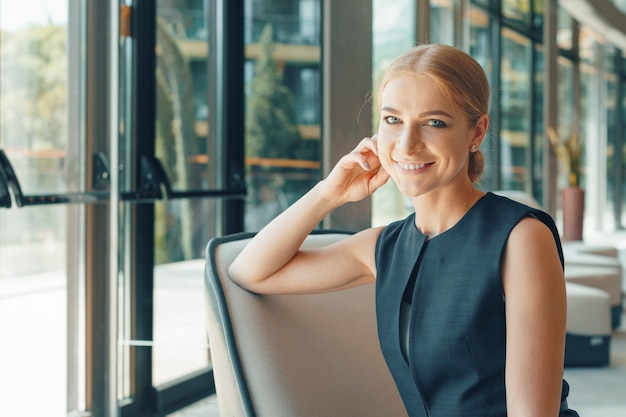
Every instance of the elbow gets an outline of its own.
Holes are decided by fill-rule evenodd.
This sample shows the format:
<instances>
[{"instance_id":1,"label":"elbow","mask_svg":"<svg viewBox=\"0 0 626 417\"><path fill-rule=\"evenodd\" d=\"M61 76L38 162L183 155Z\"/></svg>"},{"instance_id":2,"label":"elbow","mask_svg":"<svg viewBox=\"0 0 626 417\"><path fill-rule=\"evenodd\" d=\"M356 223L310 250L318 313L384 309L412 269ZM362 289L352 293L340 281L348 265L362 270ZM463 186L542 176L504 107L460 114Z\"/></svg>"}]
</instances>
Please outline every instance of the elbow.
<instances>
[{"instance_id":1,"label":"elbow","mask_svg":"<svg viewBox=\"0 0 626 417\"><path fill-rule=\"evenodd\" d=\"M247 289L247 282L245 274L245 270L239 267L235 261L234 263L229 266L227 271L228 273L228 277L235 283L239 286Z\"/></svg>"},{"instance_id":2,"label":"elbow","mask_svg":"<svg viewBox=\"0 0 626 417\"><path fill-rule=\"evenodd\" d=\"M247 268L242 267L235 262L229 266L228 271L228 276L230 279L232 281L240 287L248 291L255 293L260 293L259 284L261 280L255 278L250 272Z\"/></svg>"}]
</instances>

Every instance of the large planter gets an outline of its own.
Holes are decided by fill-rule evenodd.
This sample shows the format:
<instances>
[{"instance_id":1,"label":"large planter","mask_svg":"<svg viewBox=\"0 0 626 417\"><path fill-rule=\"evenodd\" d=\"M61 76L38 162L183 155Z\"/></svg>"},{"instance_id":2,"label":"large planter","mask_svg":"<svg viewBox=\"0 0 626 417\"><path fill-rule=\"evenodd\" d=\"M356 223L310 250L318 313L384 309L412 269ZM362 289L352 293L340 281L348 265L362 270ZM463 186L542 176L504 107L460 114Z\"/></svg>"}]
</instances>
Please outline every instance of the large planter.
<instances>
[{"instance_id":1,"label":"large planter","mask_svg":"<svg viewBox=\"0 0 626 417\"><path fill-rule=\"evenodd\" d=\"M585 194L583 189L579 187L574 187L570 186L562 190L563 233L563 241L575 241L583 239L583 230L584 204Z\"/></svg>"}]
</instances>

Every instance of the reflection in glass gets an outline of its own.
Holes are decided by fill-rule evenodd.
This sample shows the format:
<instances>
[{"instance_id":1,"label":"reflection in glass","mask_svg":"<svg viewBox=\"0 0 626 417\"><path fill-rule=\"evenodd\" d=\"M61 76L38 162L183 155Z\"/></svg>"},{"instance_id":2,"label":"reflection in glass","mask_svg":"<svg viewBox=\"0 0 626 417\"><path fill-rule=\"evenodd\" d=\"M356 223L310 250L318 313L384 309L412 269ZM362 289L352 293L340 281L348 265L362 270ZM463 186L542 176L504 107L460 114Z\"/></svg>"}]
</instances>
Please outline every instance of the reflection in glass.
<instances>
[{"instance_id":1,"label":"reflection in glass","mask_svg":"<svg viewBox=\"0 0 626 417\"><path fill-rule=\"evenodd\" d=\"M531 192L534 198L541 204L543 203L543 158L544 154L543 149L543 145L546 140L544 128L544 104L543 100L544 96L544 83L545 57L542 48L538 46L534 47L535 60L535 68L533 74L533 85L534 91L532 108L534 125L532 139L533 137L533 145L532 149L533 157L529 164L532 168L532 173L529 172L528 184L531 188L525 190Z\"/></svg>"},{"instance_id":2,"label":"reflection in glass","mask_svg":"<svg viewBox=\"0 0 626 417\"><path fill-rule=\"evenodd\" d=\"M557 89L558 99L558 109L559 133L565 137L569 136L572 132L574 125L574 108L575 104L574 97L574 71L573 64L570 60L560 57L558 60L558 85ZM562 189L568 185L568 172L565 166L561 162L558 165L557 185L557 189Z\"/></svg>"},{"instance_id":3,"label":"reflection in glass","mask_svg":"<svg viewBox=\"0 0 626 417\"><path fill-rule=\"evenodd\" d=\"M195 191L218 188L216 174L220 162L216 156L216 138L209 137L208 118L209 113L208 100L208 36L206 2L202 0L162 1L157 2L156 39L156 122L155 155L162 163L174 191ZM158 386L208 366L209 358L204 320L203 291L203 267L204 249L209 239L215 235L215 199L175 199L155 202L154 247L154 274L153 385Z\"/></svg>"},{"instance_id":4,"label":"reflection in glass","mask_svg":"<svg viewBox=\"0 0 626 417\"><path fill-rule=\"evenodd\" d=\"M157 110L155 155L161 162L174 191L195 191L218 188L216 172L220 161L216 157L216 138L209 137L208 120L208 31L205 21L206 13L203 0L187 0L175 2L158 2L156 28L157 54L156 83ZM155 243L155 260L157 264L203 257L203 246L209 236L213 235L213 219L208 216L203 218L194 212L190 201L182 200L174 205L156 204ZM204 207L210 214L214 204L207 202ZM204 242L198 242L197 234L203 235Z\"/></svg>"},{"instance_id":5,"label":"reflection in glass","mask_svg":"<svg viewBox=\"0 0 626 417\"><path fill-rule=\"evenodd\" d=\"M0 336L0 416L37 415L55 417L67 416L68 408L68 385L68 285L66 251L68 208L63 206L46 206L18 208L0 210ZM68 184L77 184L69 173L69 160L79 152L68 144L68 5L66 0L0 1L0 146L11 162L25 194L43 194L67 192Z\"/></svg>"},{"instance_id":6,"label":"reflection in glass","mask_svg":"<svg viewBox=\"0 0 626 417\"><path fill-rule=\"evenodd\" d=\"M615 188L616 184L615 161L615 157L617 138L618 133L615 129L616 125L618 92L617 85L617 76L613 73L605 72L606 100L607 133L606 156L606 194L604 212L604 219L603 223L605 230L615 230L619 221L615 216L615 204L616 198Z\"/></svg>"},{"instance_id":7,"label":"reflection in glass","mask_svg":"<svg viewBox=\"0 0 626 417\"><path fill-rule=\"evenodd\" d=\"M572 49L573 39L573 32L574 20L563 8L559 7L557 15L557 33L556 38L558 47L563 49L570 50Z\"/></svg>"},{"instance_id":8,"label":"reflection in glass","mask_svg":"<svg viewBox=\"0 0 626 417\"><path fill-rule=\"evenodd\" d=\"M579 65L580 71L579 90L580 88L580 112L581 116L579 122L580 139L583 146L583 150L581 158L581 165L582 169L580 177L580 187L585 188L587 182L586 173L586 161L587 148L584 144L591 143L592 140L597 140L600 130L598 122L601 118L597 104L600 100L599 95L599 88L602 84L599 80L600 74L598 70L599 64L598 60L599 56L598 52L599 45L603 43L602 38L590 28L586 26L581 26L579 37L579 53L581 61Z\"/></svg>"},{"instance_id":9,"label":"reflection in glass","mask_svg":"<svg viewBox=\"0 0 626 417\"><path fill-rule=\"evenodd\" d=\"M203 368L209 365L208 345L206 336L205 309L203 294L203 275L204 261L202 257L197 259L156 265L154 269L154 303L153 385L158 386ZM195 217L208 215L200 200L193 200L183 208L191 208ZM182 207L181 200L175 200L168 203L158 203L168 205L168 210L176 211ZM194 242L202 241L201 247L206 246L207 236Z\"/></svg>"},{"instance_id":10,"label":"reflection in glass","mask_svg":"<svg viewBox=\"0 0 626 417\"><path fill-rule=\"evenodd\" d=\"M597 111L594 110L594 99L595 95L594 86L597 85L597 79L598 73L595 67L580 63L580 112L581 116L579 122L580 138L583 145L587 143L589 137L594 135L597 130ZM581 165L582 169L580 177L580 186L584 188L586 183L586 173L584 161L585 157L585 147L583 146L583 152Z\"/></svg>"},{"instance_id":11,"label":"reflection in glass","mask_svg":"<svg viewBox=\"0 0 626 417\"><path fill-rule=\"evenodd\" d=\"M320 150L321 94L320 52L321 5L319 0L295 0L279 2L258 0L245 2L245 17L246 65L245 69L246 101L245 128L246 158L246 179L248 192L245 214L245 231L257 231L279 213L310 189L320 178Z\"/></svg>"},{"instance_id":12,"label":"reflection in glass","mask_svg":"<svg viewBox=\"0 0 626 417\"><path fill-rule=\"evenodd\" d=\"M530 191L528 184L530 176L526 162L530 160L529 149L530 115L530 99L529 95L530 77L530 59L531 47L528 39L505 28L502 32L502 65L500 97L501 103L500 138L501 157L500 158L502 189Z\"/></svg>"},{"instance_id":13,"label":"reflection in glass","mask_svg":"<svg viewBox=\"0 0 626 417\"><path fill-rule=\"evenodd\" d=\"M517 21L524 23L530 23L531 11L531 0L503 0L501 5L502 9L502 13L504 17Z\"/></svg>"},{"instance_id":14,"label":"reflection in glass","mask_svg":"<svg viewBox=\"0 0 626 417\"><path fill-rule=\"evenodd\" d=\"M617 131L618 121L618 87L619 80L617 72L617 58L622 55L613 45L606 44L604 48L604 54L605 64L603 81L606 98L606 118L607 122L606 141L606 194L604 212L603 228L606 230L615 230L619 223L619 219L616 215L615 208L617 196L615 189L617 183L615 174L616 162L615 156L616 152L618 129Z\"/></svg>"},{"instance_id":15,"label":"reflection in glass","mask_svg":"<svg viewBox=\"0 0 626 417\"><path fill-rule=\"evenodd\" d=\"M452 0L430 0L430 13L431 43L442 43L450 45L454 45L455 41L455 14L454 5Z\"/></svg>"},{"instance_id":16,"label":"reflection in glass","mask_svg":"<svg viewBox=\"0 0 626 417\"><path fill-rule=\"evenodd\" d=\"M469 31L470 35L469 50L470 55L480 64L485 71L491 86L494 84L493 77L488 27L488 15L481 10L475 7L471 7L470 12ZM496 175L490 167L497 166L492 162L496 160L497 138L492 132L497 131L491 126L490 131L485 138L481 147L485 157L485 169L479 185L487 189L492 189L496 188ZM492 91L492 97L495 92Z\"/></svg>"}]
</instances>

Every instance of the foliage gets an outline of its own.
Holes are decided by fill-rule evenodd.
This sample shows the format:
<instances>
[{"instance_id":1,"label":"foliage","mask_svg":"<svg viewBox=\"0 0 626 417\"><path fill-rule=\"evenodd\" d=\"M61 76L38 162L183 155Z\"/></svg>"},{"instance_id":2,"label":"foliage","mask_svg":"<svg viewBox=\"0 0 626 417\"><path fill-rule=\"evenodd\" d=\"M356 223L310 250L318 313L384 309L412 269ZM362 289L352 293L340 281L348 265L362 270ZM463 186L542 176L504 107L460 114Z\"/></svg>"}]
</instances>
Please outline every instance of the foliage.
<instances>
[{"instance_id":1,"label":"foliage","mask_svg":"<svg viewBox=\"0 0 626 417\"><path fill-rule=\"evenodd\" d=\"M559 160L566 168L568 172L568 184L573 187L578 187L580 183L581 168L581 160L583 149L582 143L578 135L574 133L569 134L565 139L561 138L554 128L550 127L547 132L549 140Z\"/></svg>"},{"instance_id":2,"label":"foliage","mask_svg":"<svg viewBox=\"0 0 626 417\"><path fill-rule=\"evenodd\" d=\"M255 73L250 85L250 93L246 102L246 156L271 158L307 159L311 152L307 152L298 129L296 109L293 95L289 89L283 82L283 78L273 54L274 50L272 26L268 24L264 29L260 39L261 53L255 65Z\"/></svg>"},{"instance_id":3,"label":"foliage","mask_svg":"<svg viewBox=\"0 0 626 417\"><path fill-rule=\"evenodd\" d=\"M168 22L161 18L157 18L156 33L157 45L156 82L157 116L155 130L156 135L155 154L163 164L173 189L188 188L192 174L189 170L188 156L198 154L198 144L194 128L195 124L194 99L194 89L193 80L188 61L180 50L174 30ZM184 199L174 203L155 205L156 214L155 227L155 260L157 264L187 259L191 259L195 256L192 244L192 237L195 227L193 223L193 210L189 201Z\"/></svg>"},{"instance_id":4,"label":"foliage","mask_svg":"<svg viewBox=\"0 0 626 417\"><path fill-rule=\"evenodd\" d=\"M42 27L33 26L14 32L3 32L0 36L1 43L0 47L2 66L1 88L3 92L1 107L2 133L3 144L7 146L24 147L36 149L49 149L64 148L66 144L67 132L66 126L67 102L66 94L67 88L66 30L64 26L50 24Z\"/></svg>"}]
</instances>

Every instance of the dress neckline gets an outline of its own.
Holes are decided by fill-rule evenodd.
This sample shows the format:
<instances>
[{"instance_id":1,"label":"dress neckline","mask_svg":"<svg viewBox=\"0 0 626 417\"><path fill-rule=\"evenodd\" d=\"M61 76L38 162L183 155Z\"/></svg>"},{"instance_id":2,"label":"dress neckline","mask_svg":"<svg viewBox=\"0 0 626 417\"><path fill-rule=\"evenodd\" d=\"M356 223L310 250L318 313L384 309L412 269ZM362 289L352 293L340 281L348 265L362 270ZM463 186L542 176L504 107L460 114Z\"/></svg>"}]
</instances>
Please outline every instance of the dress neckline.
<instances>
[{"instance_id":1,"label":"dress neckline","mask_svg":"<svg viewBox=\"0 0 626 417\"><path fill-rule=\"evenodd\" d=\"M451 232L458 227L463 223L470 213L477 209L482 202L486 199L487 196L493 196L494 194L488 190L486 193L474 202L474 203L454 225L442 232L432 237L430 237L419 230L415 224L415 211L410 215L408 219L410 222L415 233L424 238L428 241L432 241L447 234Z\"/></svg>"}]
</instances>

